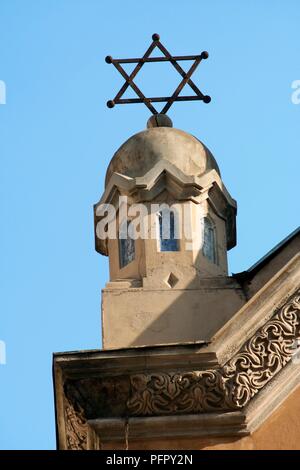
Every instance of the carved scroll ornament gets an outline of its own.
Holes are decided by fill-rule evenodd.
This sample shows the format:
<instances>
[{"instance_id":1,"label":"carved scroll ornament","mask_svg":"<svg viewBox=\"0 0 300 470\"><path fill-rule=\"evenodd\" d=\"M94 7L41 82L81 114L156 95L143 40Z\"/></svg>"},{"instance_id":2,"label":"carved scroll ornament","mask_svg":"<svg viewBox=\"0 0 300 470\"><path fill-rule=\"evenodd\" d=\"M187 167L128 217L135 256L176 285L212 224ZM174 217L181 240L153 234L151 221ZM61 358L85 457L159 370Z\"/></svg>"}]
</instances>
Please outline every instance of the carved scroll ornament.
<instances>
[{"instance_id":1,"label":"carved scroll ornament","mask_svg":"<svg viewBox=\"0 0 300 470\"><path fill-rule=\"evenodd\" d=\"M83 412L81 411L76 412L73 407L66 400L65 407L65 412L66 434L67 448L70 450L85 450L87 447L87 424Z\"/></svg>"},{"instance_id":2,"label":"carved scroll ornament","mask_svg":"<svg viewBox=\"0 0 300 470\"><path fill-rule=\"evenodd\" d=\"M185 373L157 373L137 374L130 377L131 385L131 396L127 402L127 407L130 415L140 416L185 413L192 413L223 410L234 410L244 407L257 392L265 386L292 358L295 353L296 340L300 338L300 289L292 297L275 315L246 342L237 354L220 369L203 371L193 371Z\"/></svg>"}]
</instances>

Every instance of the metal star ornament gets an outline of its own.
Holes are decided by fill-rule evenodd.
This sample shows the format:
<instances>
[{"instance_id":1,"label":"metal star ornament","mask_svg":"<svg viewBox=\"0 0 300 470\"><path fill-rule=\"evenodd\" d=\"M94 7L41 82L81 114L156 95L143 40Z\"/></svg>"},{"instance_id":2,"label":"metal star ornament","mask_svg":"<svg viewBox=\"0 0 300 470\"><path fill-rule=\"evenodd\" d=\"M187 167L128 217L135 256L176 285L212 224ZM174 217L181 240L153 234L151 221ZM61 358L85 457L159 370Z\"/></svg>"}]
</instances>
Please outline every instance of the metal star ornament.
<instances>
[{"instance_id":1,"label":"metal star ornament","mask_svg":"<svg viewBox=\"0 0 300 470\"><path fill-rule=\"evenodd\" d=\"M120 59L115 59L110 56L105 57L105 61L109 64L113 64L125 80L124 84L116 95L114 99L107 102L107 107L112 108L117 104L121 104L144 103L154 116L159 113L152 103L161 102L167 102L159 114L165 114L170 108L175 101L202 101L207 104L211 101L211 97L203 94L191 79L191 77L202 60L208 58L208 52L204 51L199 55L176 56L172 56L160 41L160 36L157 34L153 34L152 39L153 41L145 53L142 58ZM136 76L146 62L170 62L181 76L182 79L178 86L171 96L167 97L157 97L147 98L133 81ZM126 99L122 98L129 85L135 92L138 98ZM190 96L178 96L186 84L188 84L195 94ZM187 60L194 61L188 72L184 71L178 62ZM121 64L127 64L132 63L136 65L131 74L128 75ZM151 54L156 47L163 53L164 57L150 57Z\"/></svg>"}]
</instances>

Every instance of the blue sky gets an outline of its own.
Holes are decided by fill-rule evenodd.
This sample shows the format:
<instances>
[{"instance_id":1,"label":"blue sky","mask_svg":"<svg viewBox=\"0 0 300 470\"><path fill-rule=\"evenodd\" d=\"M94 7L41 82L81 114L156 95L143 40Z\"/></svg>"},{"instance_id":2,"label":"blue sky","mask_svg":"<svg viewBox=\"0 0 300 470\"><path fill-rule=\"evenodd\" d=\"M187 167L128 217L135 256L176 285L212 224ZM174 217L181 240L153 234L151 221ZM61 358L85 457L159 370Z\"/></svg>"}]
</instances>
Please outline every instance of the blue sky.
<instances>
[{"instance_id":1,"label":"blue sky","mask_svg":"<svg viewBox=\"0 0 300 470\"><path fill-rule=\"evenodd\" d=\"M101 347L100 312L100 292L108 278L107 259L97 254L94 249L92 206L101 196L106 167L115 150L131 135L145 127L150 112L142 105L117 106L111 111L105 106L106 101L113 98L123 81L113 66L105 64L104 57L109 54L116 57L137 57L144 53L154 32L159 32L163 44L175 55L198 53L207 49L211 56L201 64L193 77L202 91L213 98L209 105L197 102L175 104L169 112L175 126L196 135L211 149L219 163L226 186L238 203L238 245L229 254L231 273L246 269L297 227L299 207L300 106L291 103L292 82L300 78L300 43L299 38L300 4L297 0L277 1L199 0L105 1L86 0L0 0L0 78L7 86L6 105L0 105L1 211L1 296L0 339L6 341L7 365L0 365L0 449L55 449L55 429L51 370L52 352ZM170 64L147 64L137 82L146 93L153 96L172 92L180 79Z\"/></svg>"}]
</instances>

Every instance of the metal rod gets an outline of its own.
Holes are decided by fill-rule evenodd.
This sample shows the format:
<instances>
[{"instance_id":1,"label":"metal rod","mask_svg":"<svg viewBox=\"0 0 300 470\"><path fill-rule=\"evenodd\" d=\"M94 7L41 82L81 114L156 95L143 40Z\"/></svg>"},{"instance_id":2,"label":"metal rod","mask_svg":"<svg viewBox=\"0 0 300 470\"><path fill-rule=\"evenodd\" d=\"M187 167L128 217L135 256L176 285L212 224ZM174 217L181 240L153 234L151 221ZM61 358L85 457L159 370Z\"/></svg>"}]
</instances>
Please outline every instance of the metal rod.
<instances>
[{"instance_id":1,"label":"metal rod","mask_svg":"<svg viewBox=\"0 0 300 470\"><path fill-rule=\"evenodd\" d=\"M117 104L128 104L154 102L167 102L172 99L173 101L186 101L203 100L203 96L179 96L173 99L172 97L162 97L142 98L123 99L119 99L114 103Z\"/></svg>"},{"instance_id":2,"label":"metal rod","mask_svg":"<svg viewBox=\"0 0 300 470\"><path fill-rule=\"evenodd\" d=\"M159 42L158 41L157 46L161 51L162 52L163 52L170 61L175 68L180 74L184 79L186 74L185 72L182 68L173 58L166 48ZM187 83L189 84L189 85L193 90L196 94L201 94L202 96L202 92L200 90L194 83L190 78Z\"/></svg>"},{"instance_id":3,"label":"metal rod","mask_svg":"<svg viewBox=\"0 0 300 470\"><path fill-rule=\"evenodd\" d=\"M143 66L143 62L139 62L132 72L129 77L130 80L132 81L135 77L139 71L142 67ZM127 89L129 85L129 84L126 80L126 83L122 86L120 90L117 94L114 100L118 100L124 93ZM156 46L154 41L152 43L144 54L143 59L147 58L151 53Z\"/></svg>"},{"instance_id":4,"label":"metal rod","mask_svg":"<svg viewBox=\"0 0 300 470\"><path fill-rule=\"evenodd\" d=\"M148 108L153 114L157 114L158 113L156 109L150 104L151 103L146 101L145 102L146 98L142 92L140 90L130 78L121 66L117 63L114 64L114 65L120 73L125 79L129 85L135 92L143 101L141 102L144 102ZM115 101L115 103L118 103L118 101Z\"/></svg>"},{"instance_id":5,"label":"metal rod","mask_svg":"<svg viewBox=\"0 0 300 470\"><path fill-rule=\"evenodd\" d=\"M140 58L120 59L111 59L111 63L116 63L114 62L121 63L138 63L143 62L141 63L150 62L161 62L170 61L170 59L166 57L149 57L145 58ZM171 57L175 60L179 60L181 61L188 60L192 60L201 59L201 55L192 55L188 56L177 56Z\"/></svg>"},{"instance_id":6,"label":"metal rod","mask_svg":"<svg viewBox=\"0 0 300 470\"><path fill-rule=\"evenodd\" d=\"M169 109L178 96L179 94L190 78L191 76L198 66L202 58L198 58L193 64L189 70L186 75L182 80L174 92L172 96L168 102L164 107L160 113L165 114Z\"/></svg>"}]
</instances>

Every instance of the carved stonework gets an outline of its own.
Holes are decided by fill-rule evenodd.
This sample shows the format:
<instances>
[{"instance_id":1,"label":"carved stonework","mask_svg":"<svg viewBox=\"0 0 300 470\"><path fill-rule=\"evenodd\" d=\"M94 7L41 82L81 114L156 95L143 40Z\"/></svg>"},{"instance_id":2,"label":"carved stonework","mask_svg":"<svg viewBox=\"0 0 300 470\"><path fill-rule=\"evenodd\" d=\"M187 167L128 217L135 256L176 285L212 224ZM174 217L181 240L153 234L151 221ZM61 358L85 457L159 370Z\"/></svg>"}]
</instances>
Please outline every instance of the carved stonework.
<instances>
[{"instance_id":1,"label":"carved stonework","mask_svg":"<svg viewBox=\"0 0 300 470\"><path fill-rule=\"evenodd\" d=\"M217 369L182 371L169 369L135 374L123 369L123 373L95 373L93 377L79 376L77 368L75 377L69 376L64 381L64 402L66 445L67 449L87 449L87 420L118 417L172 415L228 411L236 411L245 407L254 396L289 362L297 351L295 345L300 336L300 289L262 326L256 332L224 366Z\"/></svg>"},{"instance_id":2,"label":"carved stonework","mask_svg":"<svg viewBox=\"0 0 300 470\"><path fill-rule=\"evenodd\" d=\"M76 413L72 405L66 401L65 404L65 412L66 434L66 442L68 450L83 450L87 449L87 424L82 410L77 412Z\"/></svg>"},{"instance_id":3,"label":"carved stonework","mask_svg":"<svg viewBox=\"0 0 300 470\"><path fill-rule=\"evenodd\" d=\"M232 410L244 407L254 395L268 383L291 359L295 351L295 341L300 338L300 290L298 290L284 306L261 328L254 335L250 340L246 342L237 354L220 369L203 371L193 371L186 373L156 373L138 374L130 376L131 390L131 396L127 402L128 414L138 416L186 413L194 413L206 411Z\"/></svg>"},{"instance_id":4,"label":"carved stonework","mask_svg":"<svg viewBox=\"0 0 300 470\"><path fill-rule=\"evenodd\" d=\"M225 389L222 376L219 371L210 370L208 371L194 371L186 373L165 373L139 374L131 377L132 393L132 397L128 400L127 404L130 414L137 416L146 415L156 415L170 413L174 414L179 413L186 413L201 412L206 410L219 409L223 407Z\"/></svg>"}]
</instances>

